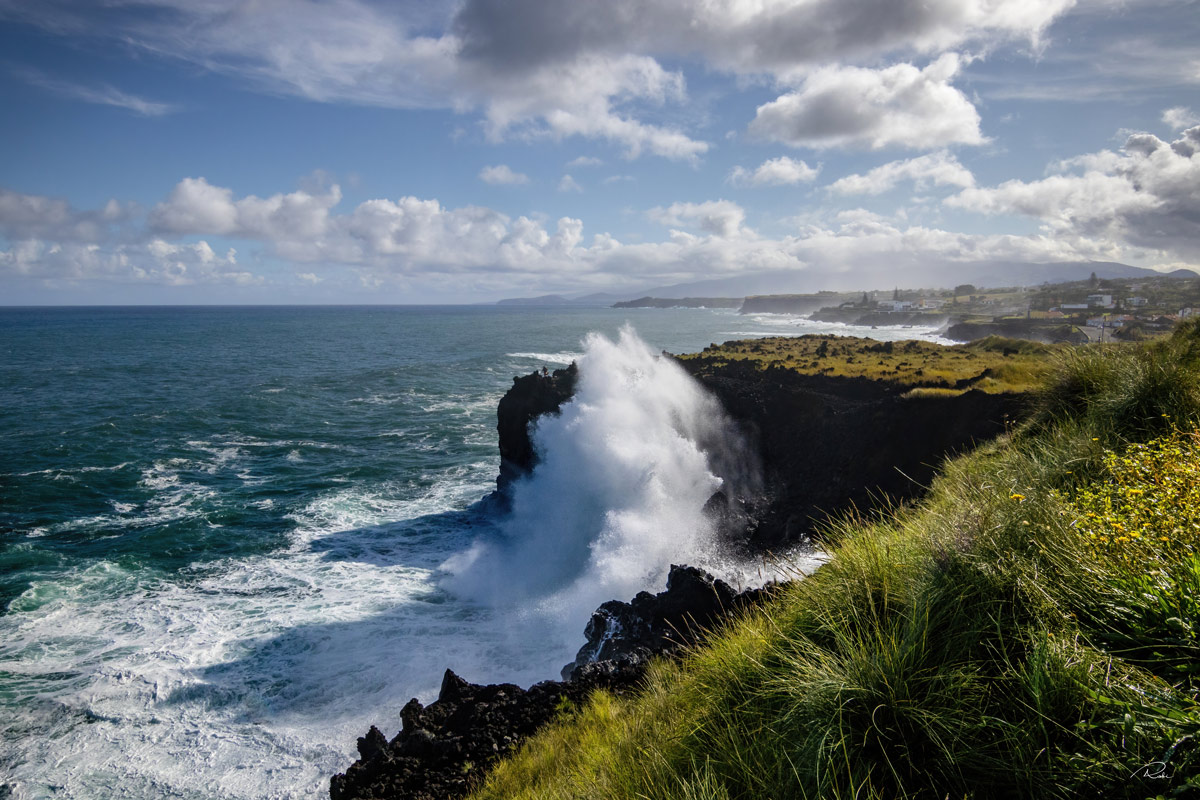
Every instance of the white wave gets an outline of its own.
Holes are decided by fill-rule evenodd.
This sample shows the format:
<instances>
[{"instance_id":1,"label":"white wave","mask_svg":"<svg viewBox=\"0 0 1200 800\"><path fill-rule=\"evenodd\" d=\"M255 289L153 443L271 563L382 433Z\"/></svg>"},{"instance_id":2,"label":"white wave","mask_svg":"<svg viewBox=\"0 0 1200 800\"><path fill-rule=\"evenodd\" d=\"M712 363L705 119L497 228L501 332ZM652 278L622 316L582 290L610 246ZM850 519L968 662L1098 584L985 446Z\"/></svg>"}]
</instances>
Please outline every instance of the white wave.
<instances>
[{"instance_id":1,"label":"white wave","mask_svg":"<svg viewBox=\"0 0 1200 800\"><path fill-rule=\"evenodd\" d=\"M122 462L111 466L89 466L70 468L63 468L59 467L16 473L1 473L8 477L29 477L37 475L50 475L54 479L69 479L74 480L73 475L78 474L119 471L130 466L132 462Z\"/></svg>"},{"instance_id":2,"label":"white wave","mask_svg":"<svg viewBox=\"0 0 1200 800\"><path fill-rule=\"evenodd\" d=\"M615 343L595 333L586 339L576 396L555 416L540 417L532 437L541 460L531 475L514 486L512 515L504 524L500 540L483 539L445 563L446 585L458 594L492 607L513 608L514 636L550 636L545 646L567 661L579 645L579 634L593 610L606 599L631 597L641 590L660 590L671 563L686 563L722 572L723 560L712 523L702 511L706 502L726 479L750 479L748 473L741 440L715 399L671 360L659 357L626 326Z\"/></svg>"},{"instance_id":3,"label":"white wave","mask_svg":"<svg viewBox=\"0 0 1200 800\"><path fill-rule=\"evenodd\" d=\"M505 357L529 360L547 364L557 364L566 366L575 361L579 360L584 354L577 352L566 352L550 353L528 352L507 353Z\"/></svg>"},{"instance_id":4,"label":"white wave","mask_svg":"<svg viewBox=\"0 0 1200 800\"><path fill-rule=\"evenodd\" d=\"M945 345L951 345L956 343L940 335L941 326L864 326L835 322L826 322L793 315L758 313L743 316L745 320L771 330L736 330L723 332L718 335L734 338L749 338L769 336L796 336L808 334L830 334L868 338L880 341L892 341L913 339Z\"/></svg>"},{"instance_id":5,"label":"white wave","mask_svg":"<svg viewBox=\"0 0 1200 800\"><path fill-rule=\"evenodd\" d=\"M32 583L0 619L0 669L11 676L0 704L0 760L17 796L287 798L323 795L329 777L354 761L354 741L371 723L390 733L399 728L398 711L412 695L431 699L447 666L475 680L536 680L548 674L533 654L539 643L507 641L487 612L453 603L431 578L437 563L468 544L465 526L485 523L458 510L490 488L495 464L490 460L420 477L430 484L421 492L402 485L336 490L317 497L294 514L295 533L288 547L273 553L194 568L176 576L156 576L107 562Z\"/></svg>"}]
</instances>

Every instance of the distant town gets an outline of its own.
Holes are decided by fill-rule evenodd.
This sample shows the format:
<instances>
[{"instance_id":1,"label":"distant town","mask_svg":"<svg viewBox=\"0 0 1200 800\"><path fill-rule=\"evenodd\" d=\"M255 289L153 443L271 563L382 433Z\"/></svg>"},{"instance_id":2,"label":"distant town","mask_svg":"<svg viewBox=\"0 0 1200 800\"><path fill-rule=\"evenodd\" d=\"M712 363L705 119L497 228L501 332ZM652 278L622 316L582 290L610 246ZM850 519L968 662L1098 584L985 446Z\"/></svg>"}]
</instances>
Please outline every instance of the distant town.
<instances>
[{"instance_id":1,"label":"distant town","mask_svg":"<svg viewBox=\"0 0 1200 800\"><path fill-rule=\"evenodd\" d=\"M666 307L736 308L743 313L777 313L805 315L814 320L864 326L944 327L946 337L965 342L993 334L1040 341L1078 343L1144 339L1169 330L1180 320L1200 314L1200 276L1184 277L1178 274L1131 279L1099 278L1094 272L1089 279L1028 287L980 287L965 283L950 289L907 289L898 287L890 292L820 292L812 294L753 295L742 298L718 297L664 298L645 297L613 304L613 308Z\"/></svg>"}]
</instances>

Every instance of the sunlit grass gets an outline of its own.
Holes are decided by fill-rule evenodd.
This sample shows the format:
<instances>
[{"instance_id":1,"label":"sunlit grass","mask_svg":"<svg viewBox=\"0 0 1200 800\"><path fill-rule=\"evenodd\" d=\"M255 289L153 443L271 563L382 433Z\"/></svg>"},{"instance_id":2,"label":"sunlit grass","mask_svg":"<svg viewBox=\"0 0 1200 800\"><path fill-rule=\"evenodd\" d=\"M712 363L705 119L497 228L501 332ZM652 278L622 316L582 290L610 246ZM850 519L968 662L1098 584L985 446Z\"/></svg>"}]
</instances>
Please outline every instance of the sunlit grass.
<instances>
[{"instance_id":1,"label":"sunlit grass","mask_svg":"<svg viewBox=\"0 0 1200 800\"><path fill-rule=\"evenodd\" d=\"M952 395L973 389L990 393L1021 392L1036 386L1049 369L1048 356L1061 348L1027 341L992 337L965 345L944 346L922 341L880 342L868 339L827 335L807 335L726 342L721 345L712 345L698 354L683 356L683 360L699 360L717 364L746 360L761 369L786 369L808 375L824 375L847 378L866 378L918 390L913 396Z\"/></svg>"}]
</instances>

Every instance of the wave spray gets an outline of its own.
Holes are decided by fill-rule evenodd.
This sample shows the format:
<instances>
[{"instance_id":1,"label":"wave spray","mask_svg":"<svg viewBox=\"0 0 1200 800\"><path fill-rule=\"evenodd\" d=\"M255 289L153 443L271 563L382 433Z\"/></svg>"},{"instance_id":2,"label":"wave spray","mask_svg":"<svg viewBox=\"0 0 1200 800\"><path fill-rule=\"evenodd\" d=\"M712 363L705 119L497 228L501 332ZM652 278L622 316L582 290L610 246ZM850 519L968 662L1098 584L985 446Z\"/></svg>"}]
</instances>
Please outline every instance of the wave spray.
<instances>
[{"instance_id":1,"label":"wave spray","mask_svg":"<svg viewBox=\"0 0 1200 800\"><path fill-rule=\"evenodd\" d=\"M720 554L714 522L703 512L706 503L721 487L753 479L743 438L718 402L673 360L655 353L626 325L615 342L595 333L587 335L575 397L556 414L538 418L531 435L539 460L531 474L512 485L512 513L500 523L499 537L478 543L446 563L449 589L493 607L513 607L516 617L539 626L554 622L565 654L573 654L588 616L601 603L610 599L628 599L641 590L661 590L671 563L685 563L719 571Z\"/></svg>"}]
</instances>

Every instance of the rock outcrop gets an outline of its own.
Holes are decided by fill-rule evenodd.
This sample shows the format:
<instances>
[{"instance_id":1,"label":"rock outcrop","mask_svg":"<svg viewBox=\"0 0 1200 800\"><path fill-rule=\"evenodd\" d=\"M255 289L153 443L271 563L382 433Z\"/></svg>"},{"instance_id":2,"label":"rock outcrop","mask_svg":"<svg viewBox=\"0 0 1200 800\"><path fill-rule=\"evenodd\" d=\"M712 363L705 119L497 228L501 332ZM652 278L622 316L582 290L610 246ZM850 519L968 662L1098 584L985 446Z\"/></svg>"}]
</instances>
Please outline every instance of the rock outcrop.
<instances>
[{"instance_id":1,"label":"rock outcrop","mask_svg":"<svg viewBox=\"0 0 1200 800\"><path fill-rule=\"evenodd\" d=\"M543 414L557 413L561 405L573 396L578 374L577 366L573 363L566 368L555 370L548 375L536 372L513 379L513 385L500 401L498 407L498 425L500 460L499 474L497 480L497 496L507 499L507 491L512 482L529 473L537 461L529 431L530 423Z\"/></svg>"},{"instance_id":2,"label":"rock outcrop","mask_svg":"<svg viewBox=\"0 0 1200 800\"><path fill-rule=\"evenodd\" d=\"M705 634L731 614L760 602L774 590L773 586L745 590L739 593L723 581L695 567L671 565L666 590L655 595L642 591L629 602L615 600L606 602L594 612L585 629L586 642L580 649L574 661L563 668L561 677L568 681L582 669L597 662L643 661L653 655L674 653L701 640Z\"/></svg>"},{"instance_id":3,"label":"rock outcrop","mask_svg":"<svg viewBox=\"0 0 1200 800\"><path fill-rule=\"evenodd\" d=\"M447 669L437 700L426 707L414 698L400 711L402 730L390 740L374 725L358 742L359 760L330 781L331 800L363 800L381 798L392 800L442 800L464 796L485 773L492 762L508 753L553 717L580 705L590 693L601 688L620 695L636 690L651 655L678 653L685 645L695 642L734 611L764 600L771 588L738 592L709 574L692 567L672 566L665 591L653 596L643 591L629 603L612 601L599 608L587 626L588 640L573 663L564 668L564 680L540 682L526 690L512 684L474 685Z\"/></svg>"},{"instance_id":4,"label":"rock outcrop","mask_svg":"<svg viewBox=\"0 0 1200 800\"><path fill-rule=\"evenodd\" d=\"M486 772L486 768L559 713L582 703L591 692L603 688L621 695L633 689L644 673L644 662L611 663L581 669L571 682L545 681L525 690L513 684L475 685L446 670L438 699L426 707L413 698L401 711L402 730L390 741L374 726L358 742L360 759L330 781L330 800L362 800L380 798L392 800L442 800L464 796Z\"/></svg>"},{"instance_id":5,"label":"rock outcrop","mask_svg":"<svg viewBox=\"0 0 1200 800\"><path fill-rule=\"evenodd\" d=\"M954 396L904 396L907 389L871 379L808 375L786 368L757 369L753 363L693 358L681 363L719 398L728 413L756 438L763 465L764 503L746 545L753 551L767 550L811 536L829 516L855 509L862 511L921 496L945 458L995 437L1024 415L1028 403L1025 395L969 392Z\"/></svg>"}]
</instances>

